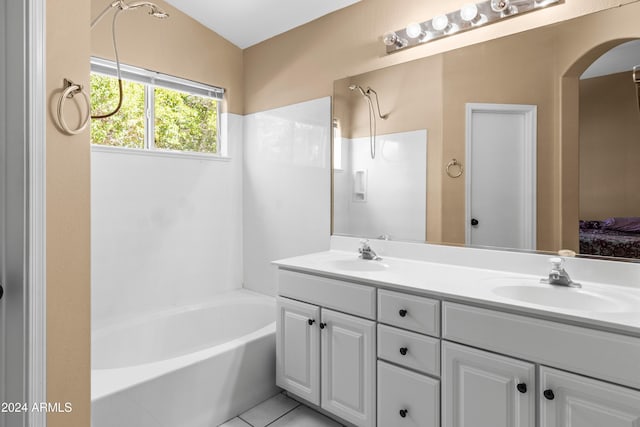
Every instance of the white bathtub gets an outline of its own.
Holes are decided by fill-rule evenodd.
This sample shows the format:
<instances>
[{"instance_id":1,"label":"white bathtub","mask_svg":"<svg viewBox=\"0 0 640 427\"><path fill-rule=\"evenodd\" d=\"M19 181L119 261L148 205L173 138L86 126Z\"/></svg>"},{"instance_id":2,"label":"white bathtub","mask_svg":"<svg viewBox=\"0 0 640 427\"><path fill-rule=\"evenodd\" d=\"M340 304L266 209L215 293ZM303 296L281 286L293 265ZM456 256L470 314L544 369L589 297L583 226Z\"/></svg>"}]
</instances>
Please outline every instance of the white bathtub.
<instances>
[{"instance_id":1,"label":"white bathtub","mask_svg":"<svg viewBox=\"0 0 640 427\"><path fill-rule=\"evenodd\" d=\"M182 308L146 316L124 323L109 326L92 332L92 427L213 427L246 410L276 393L275 378L275 299L245 290L239 290L219 295L215 302Z\"/></svg>"}]
</instances>

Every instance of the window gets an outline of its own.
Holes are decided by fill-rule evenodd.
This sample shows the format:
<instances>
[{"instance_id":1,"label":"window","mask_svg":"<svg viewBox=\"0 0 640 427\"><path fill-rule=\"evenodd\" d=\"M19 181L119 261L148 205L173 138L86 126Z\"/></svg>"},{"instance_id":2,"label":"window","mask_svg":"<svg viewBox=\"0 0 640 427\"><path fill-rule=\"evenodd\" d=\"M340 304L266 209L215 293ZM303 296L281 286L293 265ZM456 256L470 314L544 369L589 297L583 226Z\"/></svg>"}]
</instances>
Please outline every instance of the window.
<instances>
[{"instance_id":1,"label":"window","mask_svg":"<svg viewBox=\"0 0 640 427\"><path fill-rule=\"evenodd\" d=\"M222 151L220 136L220 102L224 94L224 89L206 85L121 64L121 75L123 82L123 105L118 113L106 119L94 119L91 123L91 140L92 144L118 147L203 153L220 155ZM118 100L118 88L116 66L114 62L92 58L91 65L91 102L93 114L102 114L110 112L116 107Z\"/></svg>"}]
</instances>

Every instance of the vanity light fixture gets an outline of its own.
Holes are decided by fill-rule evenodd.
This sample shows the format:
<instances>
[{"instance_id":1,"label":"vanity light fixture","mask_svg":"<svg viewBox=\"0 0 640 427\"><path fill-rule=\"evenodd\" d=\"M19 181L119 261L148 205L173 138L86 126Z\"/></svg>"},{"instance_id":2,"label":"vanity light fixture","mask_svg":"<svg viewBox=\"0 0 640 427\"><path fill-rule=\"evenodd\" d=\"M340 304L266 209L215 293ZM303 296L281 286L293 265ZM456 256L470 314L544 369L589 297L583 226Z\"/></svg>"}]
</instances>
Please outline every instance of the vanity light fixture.
<instances>
[{"instance_id":1,"label":"vanity light fixture","mask_svg":"<svg viewBox=\"0 0 640 427\"><path fill-rule=\"evenodd\" d=\"M508 18L544 8L548 6L564 3L564 0L485 0L480 2L466 4L459 10L445 14L438 15L427 21L410 23L403 29L385 33L382 39L386 47L386 52L391 53L438 39L456 33L465 31Z\"/></svg>"}]
</instances>

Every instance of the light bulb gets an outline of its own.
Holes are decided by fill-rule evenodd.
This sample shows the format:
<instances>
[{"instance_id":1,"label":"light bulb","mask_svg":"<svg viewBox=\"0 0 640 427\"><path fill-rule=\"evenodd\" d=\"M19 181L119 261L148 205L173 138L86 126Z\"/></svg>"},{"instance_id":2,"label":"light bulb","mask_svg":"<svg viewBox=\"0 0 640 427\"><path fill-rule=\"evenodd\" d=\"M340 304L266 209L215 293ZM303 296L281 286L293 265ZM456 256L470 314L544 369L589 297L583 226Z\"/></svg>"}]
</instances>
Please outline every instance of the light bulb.
<instances>
[{"instance_id":1,"label":"light bulb","mask_svg":"<svg viewBox=\"0 0 640 427\"><path fill-rule=\"evenodd\" d=\"M402 39L393 31L388 31L390 32L386 32L383 36L383 41L385 45L390 46L394 46L397 48L401 48L406 46L407 44L406 40Z\"/></svg>"},{"instance_id":2,"label":"light bulb","mask_svg":"<svg viewBox=\"0 0 640 427\"><path fill-rule=\"evenodd\" d=\"M461 8L460 15L463 21L472 22L478 15L478 9L476 5L471 3L465 5Z\"/></svg>"},{"instance_id":3,"label":"light bulb","mask_svg":"<svg viewBox=\"0 0 640 427\"><path fill-rule=\"evenodd\" d=\"M449 25L449 20L447 16L443 14L442 15L438 15L433 18L432 21L432 25L435 30L440 31L444 31Z\"/></svg>"},{"instance_id":4,"label":"light bulb","mask_svg":"<svg viewBox=\"0 0 640 427\"><path fill-rule=\"evenodd\" d=\"M492 0L491 3L491 8L494 12L498 13L502 12L508 8L509 6L509 0Z\"/></svg>"},{"instance_id":5,"label":"light bulb","mask_svg":"<svg viewBox=\"0 0 640 427\"><path fill-rule=\"evenodd\" d=\"M491 8L495 13L500 13L502 17L518 13L518 7L510 5L510 0L491 0Z\"/></svg>"},{"instance_id":6,"label":"light bulb","mask_svg":"<svg viewBox=\"0 0 640 427\"><path fill-rule=\"evenodd\" d=\"M418 23L412 23L408 25L407 24L406 30L405 28L406 33L409 38L416 38L420 37L425 34L424 33L422 26Z\"/></svg>"},{"instance_id":7,"label":"light bulb","mask_svg":"<svg viewBox=\"0 0 640 427\"><path fill-rule=\"evenodd\" d=\"M398 40L399 39L396 33L392 31L388 31L390 32L386 32L383 36L383 41L385 45L390 46L395 45Z\"/></svg>"},{"instance_id":8,"label":"light bulb","mask_svg":"<svg viewBox=\"0 0 640 427\"><path fill-rule=\"evenodd\" d=\"M473 25L480 25L487 22L486 16L479 13L479 10L476 4L470 3L463 6L460 11L460 16L462 20L469 23Z\"/></svg>"}]
</instances>

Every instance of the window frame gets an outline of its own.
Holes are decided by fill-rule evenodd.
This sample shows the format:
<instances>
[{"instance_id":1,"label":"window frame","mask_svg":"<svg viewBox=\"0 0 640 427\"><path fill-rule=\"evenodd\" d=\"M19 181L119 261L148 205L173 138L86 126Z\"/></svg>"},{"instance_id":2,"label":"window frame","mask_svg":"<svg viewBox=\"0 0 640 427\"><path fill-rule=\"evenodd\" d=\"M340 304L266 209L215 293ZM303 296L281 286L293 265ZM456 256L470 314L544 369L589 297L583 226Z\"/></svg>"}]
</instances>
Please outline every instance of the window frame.
<instances>
[{"instance_id":1,"label":"window frame","mask_svg":"<svg viewBox=\"0 0 640 427\"><path fill-rule=\"evenodd\" d=\"M221 115L221 104L224 99L225 89L129 65L120 63L120 74L123 81L130 81L144 85L144 122L145 126L143 148L119 147L92 143L92 149L98 148L108 150L123 150L141 153L165 153L180 156L195 156L200 157L229 158L226 143ZM175 150L155 147L155 88L161 88L188 93L192 95L211 98L216 101L217 115L216 113L217 145L216 153L184 150ZM116 62L96 57L91 57L91 74L100 74L117 79L117 71Z\"/></svg>"}]
</instances>

